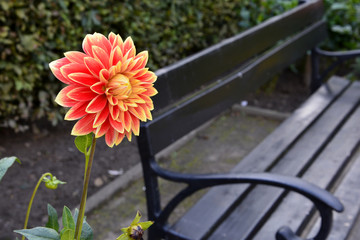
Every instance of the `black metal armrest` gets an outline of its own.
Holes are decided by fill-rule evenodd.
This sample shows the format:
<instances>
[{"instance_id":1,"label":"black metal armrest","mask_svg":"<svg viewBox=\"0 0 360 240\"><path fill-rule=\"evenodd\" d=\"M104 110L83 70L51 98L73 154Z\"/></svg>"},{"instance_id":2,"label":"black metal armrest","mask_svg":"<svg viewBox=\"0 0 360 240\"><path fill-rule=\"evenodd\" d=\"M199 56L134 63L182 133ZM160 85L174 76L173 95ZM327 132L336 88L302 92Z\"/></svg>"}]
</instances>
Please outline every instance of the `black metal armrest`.
<instances>
[{"instance_id":1,"label":"black metal armrest","mask_svg":"<svg viewBox=\"0 0 360 240\"><path fill-rule=\"evenodd\" d=\"M348 60L353 58L358 57L360 56L360 49L344 51L329 51L323 50L319 48L316 48L315 50L317 54L328 57L334 57L344 60L342 61Z\"/></svg>"},{"instance_id":2,"label":"black metal armrest","mask_svg":"<svg viewBox=\"0 0 360 240\"><path fill-rule=\"evenodd\" d=\"M222 174L214 174L198 175L177 173L165 170L156 165L153 165L153 170L161 177L168 180L176 182L187 183L188 187L178 194L164 209L160 215L159 221L165 221L170 213L177 205L182 200L194 192L201 189L218 185L243 183L260 184L274 186L297 192L312 201L320 213L321 219L321 227L314 240L326 239L326 238L330 231L332 223L332 211L343 212L343 206L339 200L329 192L299 178L268 173ZM288 227L283 227L276 233L276 240L298 240L303 239L295 235Z\"/></svg>"},{"instance_id":3,"label":"black metal armrest","mask_svg":"<svg viewBox=\"0 0 360 240\"><path fill-rule=\"evenodd\" d=\"M312 52L312 78L311 89L313 93L323 82L326 78L335 68L336 67L346 61L357 57L360 57L360 49L355 50L343 51L329 51L323 50L319 48L315 48ZM323 57L336 58L336 60L328 67L322 72L320 74L319 61L319 57Z\"/></svg>"}]
</instances>

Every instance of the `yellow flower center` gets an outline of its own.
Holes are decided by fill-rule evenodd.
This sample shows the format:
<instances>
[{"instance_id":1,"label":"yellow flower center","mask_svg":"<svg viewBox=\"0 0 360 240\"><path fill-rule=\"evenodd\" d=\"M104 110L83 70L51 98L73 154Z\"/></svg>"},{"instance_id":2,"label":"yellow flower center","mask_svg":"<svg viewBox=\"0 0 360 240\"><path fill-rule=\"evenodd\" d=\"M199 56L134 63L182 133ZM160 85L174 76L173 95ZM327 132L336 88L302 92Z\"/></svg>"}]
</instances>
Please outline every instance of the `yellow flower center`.
<instances>
[{"instance_id":1,"label":"yellow flower center","mask_svg":"<svg viewBox=\"0 0 360 240\"><path fill-rule=\"evenodd\" d=\"M109 80L109 81L106 88L107 88L107 92L119 100L126 99L131 95L132 91L132 87L130 83L129 78L124 75L120 74L117 74Z\"/></svg>"}]
</instances>

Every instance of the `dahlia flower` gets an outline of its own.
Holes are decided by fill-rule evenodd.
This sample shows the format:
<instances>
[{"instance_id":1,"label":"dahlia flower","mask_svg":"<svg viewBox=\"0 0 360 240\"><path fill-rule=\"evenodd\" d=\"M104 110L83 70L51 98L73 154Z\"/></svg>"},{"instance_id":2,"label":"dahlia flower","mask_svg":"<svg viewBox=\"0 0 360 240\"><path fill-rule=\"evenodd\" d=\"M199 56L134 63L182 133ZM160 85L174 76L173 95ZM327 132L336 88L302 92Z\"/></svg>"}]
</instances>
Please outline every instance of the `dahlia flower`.
<instances>
[{"instance_id":1,"label":"dahlia flower","mask_svg":"<svg viewBox=\"0 0 360 240\"><path fill-rule=\"evenodd\" d=\"M59 105L70 108L65 116L65 120L78 120L74 126L71 134L77 136L93 133L97 139L105 134L105 140L108 146L112 147L119 144L125 136L131 141L132 133L137 136L139 132L140 121L152 120L151 111L154 107L151 99L157 92L153 85L157 78L154 73L145 68L148 58L148 51L137 53L133 42L130 36L124 42L121 37L111 32L107 39L103 34L95 33L91 35L89 33L83 41L82 46L84 52L72 51L64 53L65 57L54 61L49 64L54 76L67 85L60 91L55 100Z\"/></svg>"}]
</instances>

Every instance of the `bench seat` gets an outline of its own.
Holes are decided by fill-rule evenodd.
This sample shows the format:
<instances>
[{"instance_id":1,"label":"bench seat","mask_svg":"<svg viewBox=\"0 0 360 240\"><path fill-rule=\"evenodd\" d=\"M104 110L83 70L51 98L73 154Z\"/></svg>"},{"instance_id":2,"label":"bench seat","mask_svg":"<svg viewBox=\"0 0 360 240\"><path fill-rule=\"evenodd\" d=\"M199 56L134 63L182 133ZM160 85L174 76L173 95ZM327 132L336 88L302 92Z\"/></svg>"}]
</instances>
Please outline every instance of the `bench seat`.
<instances>
[{"instance_id":1,"label":"bench seat","mask_svg":"<svg viewBox=\"0 0 360 240\"><path fill-rule=\"evenodd\" d=\"M233 169L233 173L255 173L266 172L299 177L317 185L322 188L334 193L340 200L344 199L345 209L352 209L356 211L351 215L354 219L359 210L359 203L354 207L359 198L347 199L349 190L354 187L354 183L350 180L359 178L360 171L350 166L359 164L359 157L354 156L359 147L360 137L360 110L359 106L360 98L360 82L351 83L346 79L334 76L316 92L297 110ZM300 195L292 192L288 193L283 189L265 186L255 186L247 184L215 186L203 196L172 228L177 232L191 239L273 239L277 230L284 225L289 226L292 230L301 235L311 231L309 224L315 222L313 204ZM334 229L336 236L346 236L352 228L351 224L343 226L346 221L342 218L349 216L345 214L335 218ZM342 178L349 171L353 177ZM329 239L346 239L334 237ZM337 224L343 225L336 228Z\"/></svg>"},{"instance_id":2,"label":"bench seat","mask_svg":"<svg viewBox=\"0 0 360 240\"><path fill-rule=\"evenodd\" d=\"M336 67L344 61L360 55L360 50L345 52L326 52L317 46L327 38L327 25L324 19L324 5L322 0L299 1L298 6L200 52L155 72L158 76L157 87L159 94L154 97L154 105L158 108L152 121L141 124L140 129L141 135L137 138L143 170L148 213L148 217L156 223L149 229L149 239L195 239L259 239L298 240L316 232L315 240L325 240L331 230L333 210L339 212L343 210L342 203L329 192L339 194L340 201L344 196L345 205L358 200L345 199L354 184L347 176L357 174L350 166L356 163L356 153L359 143L359 114L360 82L352 82L340 77L330 77ZM196 174L173 172L159 166L155 156L161 151L206 122L222 113L270 80L278 73L309 53L312 67L305 72L307 76L311 75L311 91L314 92L307 101L262 142L229 173L215 174ZM170 215L183 200L199 190L212 187L179 221L171 226L168 220ZM159 178L186 185L164 207L161 203L162 198L158 182ZM349 234L358 212L348 215L354 219L345 223L344 216L338 217L346 226L334 236L344 236ZM319 231L311 228L316 222L316 212L319 212L322 220ZM322 57L329 57L333 60L329 67L321 63Z\"/></svg>"}]
</instances>

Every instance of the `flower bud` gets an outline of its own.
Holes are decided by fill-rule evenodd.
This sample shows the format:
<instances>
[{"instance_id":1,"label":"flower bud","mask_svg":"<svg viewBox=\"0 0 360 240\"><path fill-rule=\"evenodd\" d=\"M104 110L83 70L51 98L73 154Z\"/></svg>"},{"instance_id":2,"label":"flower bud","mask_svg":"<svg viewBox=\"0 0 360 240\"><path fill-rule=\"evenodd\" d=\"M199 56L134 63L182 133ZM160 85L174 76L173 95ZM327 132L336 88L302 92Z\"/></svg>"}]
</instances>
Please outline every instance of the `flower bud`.
<instances>
[{"instance_id":1,"label":"flower bud","mask_svg":"<svg viewBox=\"0 0 360 240\"><path fill-rule=\"evenodd\" d=\"M139 225L134 225L129 227L128 231L130 238L132 238L134 240L143 240L143 237L142 239L144 232L144 231L140 225L138 224Z\"/></svg>"},{"instance_id":2,"label":"flower bud","mask_svg":"<svg viewBox=\"0 0 360 240\"><path fill-rule=\"evenodd\" d=\"M49 189L53 189L51 190L57 189L59 183L60 184L66 184L66 182L63 182L59 180L54 176L51 175L50 178L45 177L44 179L43 177L43 182L45 182L45 186Z\"/></svg>"},{"instance_id":3,"label":"flower bud","mask_svg":"<svg viewBox=\"0 0 360 240\"><path fill-rule=\"evenodd\" d=\"M138 211L134 219L130 225L129 227L121 229L123 233L123 234L119 236L116 240L143 240L144 231L148 229L154 222L152 221L143 222L139 222L141 217L141 215L139 211Z\"/></svg>"}]
</instances>

